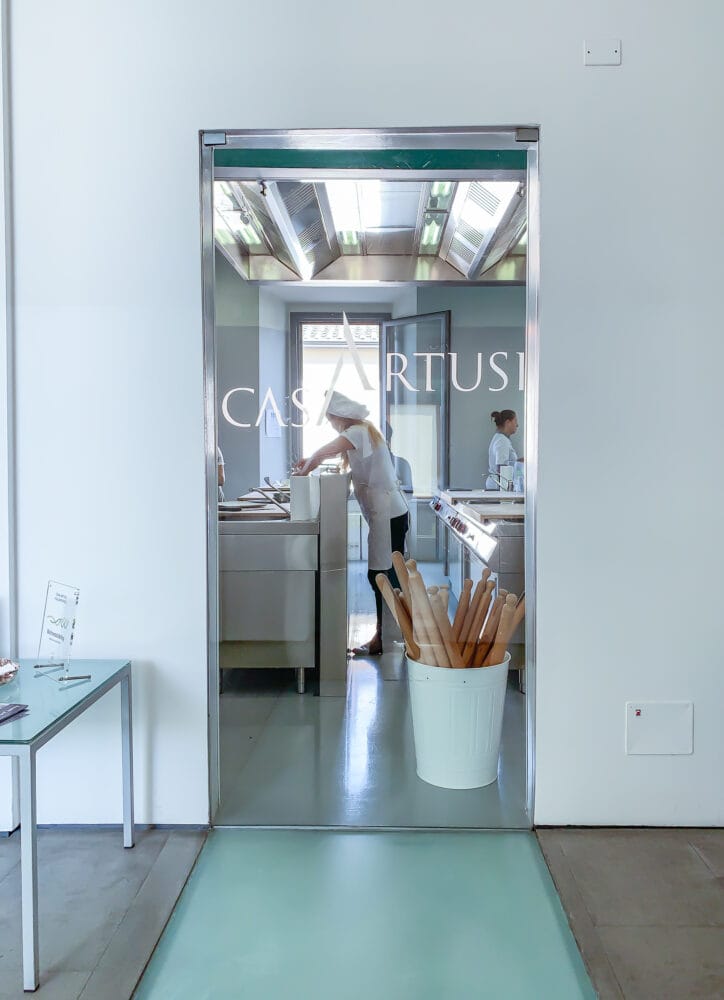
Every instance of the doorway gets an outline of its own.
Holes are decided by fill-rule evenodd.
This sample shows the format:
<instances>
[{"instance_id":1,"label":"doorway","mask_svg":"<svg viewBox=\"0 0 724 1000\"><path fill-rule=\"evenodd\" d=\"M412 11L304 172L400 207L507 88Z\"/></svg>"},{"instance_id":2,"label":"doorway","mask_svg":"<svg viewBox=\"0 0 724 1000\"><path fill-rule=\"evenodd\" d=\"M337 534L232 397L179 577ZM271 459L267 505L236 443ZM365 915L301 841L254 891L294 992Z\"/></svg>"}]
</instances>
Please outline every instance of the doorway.
<instances>
[{"instance_id":1,"label":"doorway","mask_svg":"<svg viewBox=\"0 0 724 1000\"><path fill-rule=\"evenodd\" d=\"M331 297L344 308L351 329L358 298L390 308L378 334L381 368L372 413L379 406L380 430L385 430L401 484L408 477L411 528L408 553L429 569L427 583L449 581L452 600L456 599L454 579L480 570L456 538L448 536L430 504L436 494L449 488L451 458L460 476L460 422L469 409L480 364L493 365L491 371L504 371L505 386L520 385L525 397L525 565L528 580L534 580L537 164L535 141L479 130L464 133L395 133L391 150L379 149L381 133L356 134L357 150L347 134L327 133L323 150L320 136L226 133L223 146L202 135L208 454L209 480L209 698L210 698L211 818L234 825L341 825L363 827L527 827L533 798L534 588L526 588L525 691L516 691L521 741L508 756L519 777L515 809L508 809L503 779L482 790L457 812L449 807L462 793L450 794L419 782L410 740L402 739L408 720L402 647L392 646L379 663L351 660L345 696L333 704L308 692L301 703L294 690L282 691L269 713L278 712L279 730L297 723L298 753L268 745L272 753L258 755L258 745L243 766L251 780L245 786L246 808L217 814L222 786L219 719L219 553L215 445L230 430L221 426L218 320L215 324L214 181L248 185L237 190L240 226L250 227L258 238L262 204L249 193L274 186L269 217L294 224L293 211L309 195L299 189L317 186L330 172L346 180L425 183L428 207L436 184L451 196L472 178L493 176L496 178L522 163L527 197L525 260L502 257L489 267L508 268L512 280L471 282L430 260L406 282L402 253L385 276L370 267L374 254L343 253L335 260L321 262L329 277L315 279L301 238L280 249L274 264L253 252L253 236L245 260L231 260L216 247L217 272L230 264L247 290L256 289L260 350L266 314L280 304L275 332L288 338L286 392L270 396L260 383L257 398L247 400L260 408L248 418L226 406L238 428L252 425L267 434L257 450L259 483L270 461L262 454L285 440L290 460L304 444L304 428L290 426L297 324ZM524 304L520 351L474 351L472 365L450 346L451 321L459 339L468 328L458 318L477 306L464 303L493 288L513 289ZM418 246L448 232L442 216L421 211L416 236ZM473 235L466 247L461 239L448 255L474 274L476 252ZM329 758L330 773L347 798L343 809L311 763ZM349 584L350 610L370 616L369 595L359 574L357 591ZM239 723L255 697L270 697L266 688L271 672L258 679L265 694L255 696L252 684L238 700ZM458 436L450 437L450 389L455 384ZM375 740L381 729L396 734L381 756ZM515 354L526 355L523 385L514 369ZM433 169L416 166L426 149ZM266 793L281 775L274 802ZM453 311L445 307L445 297L455 299ZM246 768L256 753L256 773ZM265 477L281 486L282 475Z\"/></svg>"}]
</instances>

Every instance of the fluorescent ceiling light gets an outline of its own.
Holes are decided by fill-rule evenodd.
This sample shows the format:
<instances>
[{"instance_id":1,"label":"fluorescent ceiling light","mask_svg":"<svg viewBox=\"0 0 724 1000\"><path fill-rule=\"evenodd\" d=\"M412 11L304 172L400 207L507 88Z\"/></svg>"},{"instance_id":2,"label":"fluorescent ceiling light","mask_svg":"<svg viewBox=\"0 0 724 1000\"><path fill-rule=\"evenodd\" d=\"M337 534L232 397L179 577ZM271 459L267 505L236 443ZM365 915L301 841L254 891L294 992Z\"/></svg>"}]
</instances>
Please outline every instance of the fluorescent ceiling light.
<instances>
[{"instance_id":1,"label":"fluorescent ceiling light","mask_svg":"<svg viewBox=\"0 0 724 1000\"><path fill-rule=\"evenodd\" d=\"M224 227L229 231L242 239L247 246L262 246L263 242L252 222L245 222L241 221L241 214L238 208L234 205L228 208L224 206L217 207L216 215L217 219L217 224L216 229L219 230L218 222L221 222Z\"/></svg>"},{"instance_id":2,"label":"fluorescent ceiling light","mask_svg":"<svg viewBox=\"0 0 724 1000\"><path fill-rule=\"evenodd\" d=\"M360 214L362 229L367 230L379 228L383 223L381 188L381 182L377 180L368 180L357 183L358 200L360 205Z\"/></svg>"},{"instance_id":3,"label":"fluorescent ceiling light","mask_svg":"<svg viewBox=\"0 0 724 1000\"><path fill-rule=\"evenodd\" d=\"M214 203L216 209L223 212L234 210L236 206L226 186L221 184L216 184L214 194Z\"/></svg>"},{"instance_id":4,"label":"fluorescent ceiling light","mask_svg":"<svg viewBox=\"0 0 724 1000\"><path fill-rule=\"evenodd\" d=\"M421 234L420 245L427 248L435 246L439 239L442 229L441 225L433 219L425 224Z\"/></svg>"},{"instance_id":5,"label":"fluorescent ceiling light","mask_svg":"<svg viewBox=\"0 0 724 1000\"><path fill-rule=\"evenodd\" d=\"M237 230L246 244L250 246L258 246L262 245L262 241L253 226L248 223L239 223Z\"/></svg>"},{"instance_id":6,"label":"fluorescent ceiling light","mask_svg":"<svg viewBox=\"0 0 724 1000\"><path fill-rule=\"evenodd\" d=\"M335 230L339 233L350 232L358 233L361 229L359 205L356 182L344 180L326 181L326 190L334 223Z\"/></svg>"},{"instance_id":7,"label":"fluorescent ceiling light","mask_svg":"<svg viewBox=\"0 0 724 1000\"><path fill-rule=\"evenodd\" d=\"M452 189L452 182L436 181L432 185L430 193L432 197L447 197L450 193Z\"/></svg>"}]
</instances>

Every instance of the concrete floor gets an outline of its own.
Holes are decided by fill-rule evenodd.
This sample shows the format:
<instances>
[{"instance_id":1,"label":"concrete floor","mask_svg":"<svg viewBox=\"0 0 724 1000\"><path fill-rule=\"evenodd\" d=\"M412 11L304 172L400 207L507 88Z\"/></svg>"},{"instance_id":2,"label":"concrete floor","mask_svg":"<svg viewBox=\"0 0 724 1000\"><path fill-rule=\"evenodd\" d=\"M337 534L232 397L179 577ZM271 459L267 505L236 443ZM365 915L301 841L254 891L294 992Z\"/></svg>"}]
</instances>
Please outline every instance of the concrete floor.
<instances>
[{"instance_id":1,"label":"concrete floor","mask_svg":"<svg viewBox=\"0 0 724 1000\"><path fill-rule=\"evenodd\" d=\"M20 832L0 841L0 1000L17 1000L28 995L50 1000L128 1000L152 953L206 837L205 831L138 830L135 848L124 850L121 829L49 828L38 831L40 987L33 995L22 992L20 901Z\"/></svg>"},{"instance_id":2,"label":"concrete floor","mask_svg":"<svg viewBox=\"0 0 724 1000\"><path fill-rule=\"evenodd\" d=\"M724 830L634 829L539 829L538 838L591 978L602 1000L712 1000L724 997Z\"/></svg>"},{"instance_id":3,"label":"concrete floor","mask_svg":"<svg viewBox=\"0 0 724 1000\"><path fill-rule=\"evenodd\" d=\"M713 1000L724 997L724 830L544 829L536 833L594 988L602 1000ZM36 996L50 1000L128 1000L153 950L206 836L202 832L143 830L133 851L122 850L119 830L68 830L57 828L39 832L41 986ZM0 1000L19 1000L24 996L21 985L19 906L19 835L0 840ZM378 900L380 913L397 912L398 902L392 889ZM530 924L530 913L524 909L516 916L522 927ZM348 936L347 946L362 949L363 939ZM552 996L543 985L530 1000ZM283 968L288 956L283 948L277 959ZM224 913L208 917L224 926ZM257 831L255 837L275 836L275 832ZM510 994L501 993L494 1000L508 1000ZM456 899L446 890L452 907Z\"/></svg>"}]
</instances>

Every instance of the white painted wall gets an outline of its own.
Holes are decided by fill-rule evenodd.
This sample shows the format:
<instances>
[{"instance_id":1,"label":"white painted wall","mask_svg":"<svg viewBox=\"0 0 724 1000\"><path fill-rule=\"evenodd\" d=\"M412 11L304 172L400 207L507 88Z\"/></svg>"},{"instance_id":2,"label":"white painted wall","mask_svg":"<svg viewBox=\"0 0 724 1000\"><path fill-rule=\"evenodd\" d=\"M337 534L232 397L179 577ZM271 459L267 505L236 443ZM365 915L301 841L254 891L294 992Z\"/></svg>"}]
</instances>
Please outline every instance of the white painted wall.
<instances>
[{"instance_id":1,"label":"white painted wall","mask_svg":"<svg viewBox=\"0 0 724 1000\"><path fill-rule=\"evenodd\" d=\"M16 656L12 623L11 595L14 589L14 576L12 542L14 535L13 432L14 401L13 397L12 240L12 205L9 156L10 144L9 115L5 114L9 104L6 13L4 7L0 11L0 107L2 111L0 123L0 401L0 526L0 657ZM9 757L1 757L0 762L0 831L7 832L15 828L19 820L19 809L16 796L18 783L13 780L13 770L17 764Z\"/></svg>"},{"instance_id":2,"label":"white painted wall","mask_svg":"<svg viewBox=\"0 0 724 1000\"><path fill-rule=\"evenodd\" d=\"M540 123L542 182L541 411L540 431L537 822L544 823L720 824L724 819L724 792L714 776L724 753L720 716L724 685L718 605L724 529L716 504L697 532L681 527L690 507L675 496L682 456L695 468L707 464L707 496L717 499L724 486L723 463L706 461L722 432L719 375L724 359L719 288L724 204L718 197L680 199L682 185L701 191L724 152L724 137L711 118L724 83L720 52L724 7L713 0L622 0L436 4L371 0L364 8L283 0L264 11L264 45L238 47L248 30L248 10L235 2L91 4L85 0L12 0L17 229L20 617L22 652L33 652L46 578L57 575L81 587L78 654L131 655L136 661L138 812L140 821L195 822L206 819L206 727L203 433L197 129L201 128ZM120 819L117 702L107 699L40 756L40 820L110 821ZM626 758L623 753L624 700L644 697L691 698L695 703L695 754L689 758ZM583 68L582 45L585 36L622 38L622 67ZM447 29L453 44L435 49L435 87L410 87L410 80L429 77L431 23ZM349 67L381 49L386 71L349 85ZM164 509L157 502L159 483L177 483L175 502ZM568 473L573 460L583 491L572 496ZM59 426L72 447L53 447ZM644 455L637 441L644 426L648 442ZM305 52L303 82L296 73Z\"/></svg>"}]
</instances>

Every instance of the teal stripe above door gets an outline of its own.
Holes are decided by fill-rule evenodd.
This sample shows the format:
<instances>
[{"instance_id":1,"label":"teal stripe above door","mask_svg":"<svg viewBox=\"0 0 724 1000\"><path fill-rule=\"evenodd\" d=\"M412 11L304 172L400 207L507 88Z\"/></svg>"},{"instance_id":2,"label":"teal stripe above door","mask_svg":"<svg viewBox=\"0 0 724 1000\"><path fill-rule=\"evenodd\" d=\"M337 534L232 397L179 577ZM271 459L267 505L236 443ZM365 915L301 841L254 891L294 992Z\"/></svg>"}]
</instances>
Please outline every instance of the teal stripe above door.
<instances>
[{"instance_id":1,"label":"teal stripe above door","mask_svg":"<svg viewBox=\"0 0 724 1000\"><path fill-rule=\"evenodd\" d=\"M468 170L472 171L509 170L526 170L526 149L499 150L483 149L351 149L347 150L311 149L272 149L216 147L214 151L214 165L218 168L233 168L338 169L379 170L395 169L406 170Z\"/></svg>"}]
</instances>

